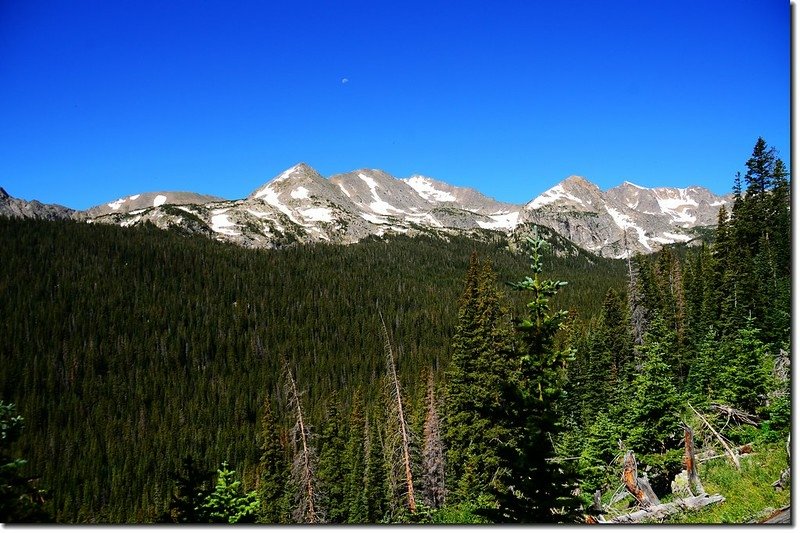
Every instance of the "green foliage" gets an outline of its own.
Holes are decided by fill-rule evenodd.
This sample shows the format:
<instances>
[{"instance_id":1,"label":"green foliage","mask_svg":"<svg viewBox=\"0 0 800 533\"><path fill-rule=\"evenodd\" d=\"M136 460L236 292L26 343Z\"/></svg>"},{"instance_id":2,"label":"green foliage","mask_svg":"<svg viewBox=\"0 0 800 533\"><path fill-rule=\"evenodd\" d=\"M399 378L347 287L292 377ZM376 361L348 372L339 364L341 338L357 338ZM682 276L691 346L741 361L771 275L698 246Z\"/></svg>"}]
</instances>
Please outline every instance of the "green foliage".
<instances>
[{"instance_id":1,"label":"green foliage","mask_svg":"<svg viewBox=\"0 0 800 533\"><path fill-rule=\"evenodd\" d=\"M206 497L200 507L200 511L207 522L228 524L243 523L254 523L259 504L256 492L252 491L245 493L240 480L236 479L235 471L228 469L227 463L223 462L217 473L217 479L215 487Z\"/></svg>"},{"instance_id":2,"label":"green foliage","mask_svg":"<svg viewBox=\"0 0 800 533\"><path fill-rule=\"evenodd\" d=\"M726 338L721 345L720 350L725 364L720 373L720 382L718 392L718 396L726 403L751 413L759 412L764 404L769 384L772 365L772 359L765 344L758 339L759 330L753 327L752 321L748 320L746 326L740 329L730 338Z\"/></svg>"},{"instance_id":3,"label":"green foliage","mask_svg":"<svg viewBox=\"0 0 800 533\"><path fill-rule=\"evenodd\" d=\"M538 237L528 238L533 276L511 285L515 290L524 291L531 299L527 304L528 316L514 322L519 344L519 369L514 386L513 417L508 420L517 433L517 442L511 456L509 474L511 490L496 491L500 509L486 511L500 521L535 523L570 521L578 505L572 493L576 484L567 467L551 461L555 456L553 441L557 439L561 429L557 403L561 400L566 379L566 364L573 359L573 350L555 345L556 338L567 315L564 311L550 312L550 301L567 282L541 278L543 269L542 258L547 243Z\"/></svg>"},{"instance_id":4,"label":"green foliage","mask_svg":"<svg viewBox=\"0 0 800 533\"><path fill-rule=\"evenodd\" d=\"M508 425L509 392L515 365L510 348L510 326L496 285L495 274L488 264L481 266L473 252L459 308L459 321L453 340L453 351L450 365L446 373L445 439L447 446L448 483L452 501L471 501L488 492L493 484L502 486L508 483L503 474L509 468L503 457L516 441L513 428Z\"/></svg>"},{"instance_id":5,"label":"green foliage","mask_svg":"<svg viewBox=\"0 0 800 533\"><path fill-rule=\"evenodd\" d=\"M345 486L344 482L347 476L347 463L343 460L342 453L345 449L346 441L345 424L339 413L335 403L331 402L329 406L326 420L319 438L319 459L317 473L317 479L322 496L321 505L326 511L326 521L333 523L343 523L347 521L348 511L345 500Z\"/></svg>"},{"instance_id":6,"label":"green foliage","mask_svg":"<svg viewBox=\"0 0 800 533\"><path fill-rule=\"evenodd\" d=\"M578 464L580 475L580 484L582 493L590 496L598 489L603 491L612 486L618 484L619 474L619 461L615 461L620 453L617 441L624 432L624 427L615 423L605 411L600 411L591 426L587 429Z\"/></svg>"},{"instance_id":7,"label":"green foliage","mask_svg":"<svg viewBox=\"0 0 800 533\"><path fill-rule=\"evenodd\" d=\"M51 519L44 509L44 492L34 486L31 479L23 474L27 461L20 458L14 458L11 454L11 447L20 437L24 428L24 419L17 414L14 404L5 403L0 399L0 523L29 522L43 522Z\"/></svg>"},{"instance_id":8,"label":"green foliage","mask_svg":"<svg viewBox=\"0 0 800 533\"><path fill-rule=\"evenodd\" d=\"M687 514L670 517L667 523L700 524L742 524L764 517L765 511L777 509L789 504L791 495L789 490L775 491L771 484L781 477L781 473L788 465L788 459L781 443L761 447L753 454L741 458L741 470L737 470L730 462L721 458L701 464L699 471L704 487L709 494L719 493L725 495L725 501Z\"/></svg>"},{"instance_id":9,"label":"green foliage","mask_svg":"<svg viewBox=\"0 0 800 533\"><path fill-rule=\"evenodd\" d=\"M642 369L633 380L628 422L629 431L626 446L641 454L654 453L664 453L679 443L681 436L679 415L682 409L681 399L671 377L671 368L664 362L665 348L661 341L650 338L642 348L645 359Z\"/></svg>"},{"instance_id":10,"label":"green foliage","mask_svg":"<svg viewBox=\"0 0 800 533\"><path fill-rule=\"evenodd\" d=\"M261 457L259 465L259 474L260 482L258 490L259 509L257 514L259 523L270 524L287 523L289 518L289 495L286 490L286 481L289 475L289 467L286 457L286 452L283 447L278 432L277 423L272 410L271 402L267 398L264 403L260 439Z\"/></svg>"},{"instance_id":11,"label":"green foliage","mask_svg":"<svg viewBox=\"0 0 800 533\"><path fill-rule=\"evenodd\" d=\"M418 512L418 516L413 523L423 524L440 525L459 525L488 524L492 523L480 513L482 509L490 508L494 503L493 499L488 495L478 496L475 502L464 502L452 505L447 505L437 509L431 509L423 508Z\"/></svg>"}]
</instances>

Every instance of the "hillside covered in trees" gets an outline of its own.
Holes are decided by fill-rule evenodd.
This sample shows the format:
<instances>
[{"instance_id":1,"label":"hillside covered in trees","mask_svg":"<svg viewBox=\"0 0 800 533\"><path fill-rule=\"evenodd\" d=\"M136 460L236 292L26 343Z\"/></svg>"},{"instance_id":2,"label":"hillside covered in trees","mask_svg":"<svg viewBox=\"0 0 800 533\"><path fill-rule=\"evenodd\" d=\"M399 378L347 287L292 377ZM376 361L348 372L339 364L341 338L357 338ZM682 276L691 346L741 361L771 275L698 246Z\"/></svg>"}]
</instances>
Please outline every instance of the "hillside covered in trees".
<instances>
[{"instance_id":1,"label":"hillside covered in trees","mask_svg":"<svg viewBox=\"0 0 800 533\"><path fill-rule=\"evenodd\" d=\"M785 442L790 419L788 365L791 299L789 186L785 166L760 138L741 178L736 176L732 212L722 210L711 242L696 248L668 248L654 255L615 261L567 251L549 231L512 246L487 232L486 239L376 238L351 246L312 245L277 251L254 251L145 227L128 229L75 223L0 219L0 355L0 401L13 403L25 426L1 444L4 458L25 458L2 485L24 489L4 492L35 506L3 506L4 521L41 520L124 523L168 522L355 523L575 522L590 512L596 492L607 500L619 484L621 451L633 449L660 495L681 470L683 425L699 424L693 412L706 413L731 445ZM719 405L751 416L752 424L733 424L709 415ZM32 477L41 493L26 488Z\"/></svg>"}]
</instances>

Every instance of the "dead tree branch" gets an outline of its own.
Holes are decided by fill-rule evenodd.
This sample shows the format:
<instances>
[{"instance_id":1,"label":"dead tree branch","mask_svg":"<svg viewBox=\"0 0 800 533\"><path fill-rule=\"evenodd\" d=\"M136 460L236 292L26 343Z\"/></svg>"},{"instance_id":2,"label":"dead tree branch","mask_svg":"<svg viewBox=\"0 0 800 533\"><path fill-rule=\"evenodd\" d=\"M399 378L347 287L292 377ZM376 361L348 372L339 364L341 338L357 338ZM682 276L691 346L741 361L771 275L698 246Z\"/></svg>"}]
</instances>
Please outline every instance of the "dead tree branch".
<instances>
[{"instance_id":1,"label":"dead tree branch","mask_svg":"<svg viewBox=\"0 0 800 533\"><path fill-rule=\"evenodd\" d=\"M737 469L741 468L740 462L737 455L732 451L730 447L723 438L714 428L703 415L698 412L693 406L687 402L687 404L692 410L710 430L715 436L722 445L728 454Z\"/></svg>"},{"instance_id":2,"label":"dead tree branch","mask_svg":"<svg viewBox=\"0 0 800 533\"><path fill-rule=\"evenodd\" d=\"M315 488L315 457L314 452L310 445L310 430L305 421L300 396L296 382L287 362L284 358L284 371L287 385L290 409L294 412L296 419L293 435L296 448L299 440L299 452L294 459L292 467L292 476L300 489L297 499L298 504L293 513L293 517L297 522L314 524L322 522L322 516L317 505L318 495Z\"/></svg>"}]
</instances>

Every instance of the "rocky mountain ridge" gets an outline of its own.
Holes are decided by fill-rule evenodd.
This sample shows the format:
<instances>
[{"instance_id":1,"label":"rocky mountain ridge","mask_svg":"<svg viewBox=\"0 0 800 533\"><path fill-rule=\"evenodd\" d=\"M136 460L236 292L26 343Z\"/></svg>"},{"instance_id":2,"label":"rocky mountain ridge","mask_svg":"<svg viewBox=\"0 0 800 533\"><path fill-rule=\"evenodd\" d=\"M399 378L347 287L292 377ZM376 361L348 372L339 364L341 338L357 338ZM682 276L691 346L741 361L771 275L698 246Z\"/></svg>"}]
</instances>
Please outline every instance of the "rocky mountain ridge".
<instances>
[{"instance_id":1,"label":"rocky mountain ridge","mask_svg":"<svg viewBox=\"0 0 800 533\"><path fill-rule=\"evenodd\" d=\"M75 210L55 204L44 204L36 200L28 201L13 197L8 194L4 188L0 187L0 216L23 218L36 218L50 220L69 218L73 216Z\"/></svg>"},{"instance_id":2,"label":"rocky mountain ridge","mask_svg":"<svg viewBox=\"0 0 800 533\"><path fill-rule=\"evenodd\" d=\"M353 243L372 235L403 234L467 235L478 236L493 232L501 232L512 237L530 229L531 224L548 227L582 248L602 256L621 257L635 251L649 253L668 243L692 241L698 228L715 224L719 207L731 201L729 197L720 197L701 187L648 189L627 182L604 192L583 177L570 176L523 206L496 201L473 189L458 187L420 175L399 179L377 169L361 169L325 178L304 162L286 170L256 189L244 199L232 200L186 192L157 192L134 194L81 212L12 198L0 189L0 215L51 218L71 218L92 223L107 223L129 226L150 222L162 228L197 234L254 248L271 248L307 242Z\"/></svg>"}]
</instances>

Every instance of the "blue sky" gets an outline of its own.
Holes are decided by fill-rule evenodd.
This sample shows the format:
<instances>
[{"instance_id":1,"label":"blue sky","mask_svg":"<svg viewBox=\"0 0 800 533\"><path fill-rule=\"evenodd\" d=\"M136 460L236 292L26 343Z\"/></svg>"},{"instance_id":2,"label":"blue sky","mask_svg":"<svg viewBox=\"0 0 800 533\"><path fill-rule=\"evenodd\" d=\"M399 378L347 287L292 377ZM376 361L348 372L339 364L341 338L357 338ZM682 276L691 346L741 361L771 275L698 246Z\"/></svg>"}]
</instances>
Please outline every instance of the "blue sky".
<instances>
[{"instance_id":1,"label":"blue sky","mask_svg":"<svg viewBox=\"0 0 800 533\"><path fill-rule=\"evenodd\" d=\"M281 2L6 0L0 3L0 183L11 195L82 209L129 194L158 190L187 190L239 199L288 167L303 160L325 176L360 168L380 168L400 178L420 173L457 185L473 187L500 200L522 204L570 174L581 174L605 189L627 180L646 186L706 186L718 193L729 193L734 173L741 169L760 135L789 163L790 39L789 3L775 0L571 1L285 1Z\"/></svg>"}]
</instances>

